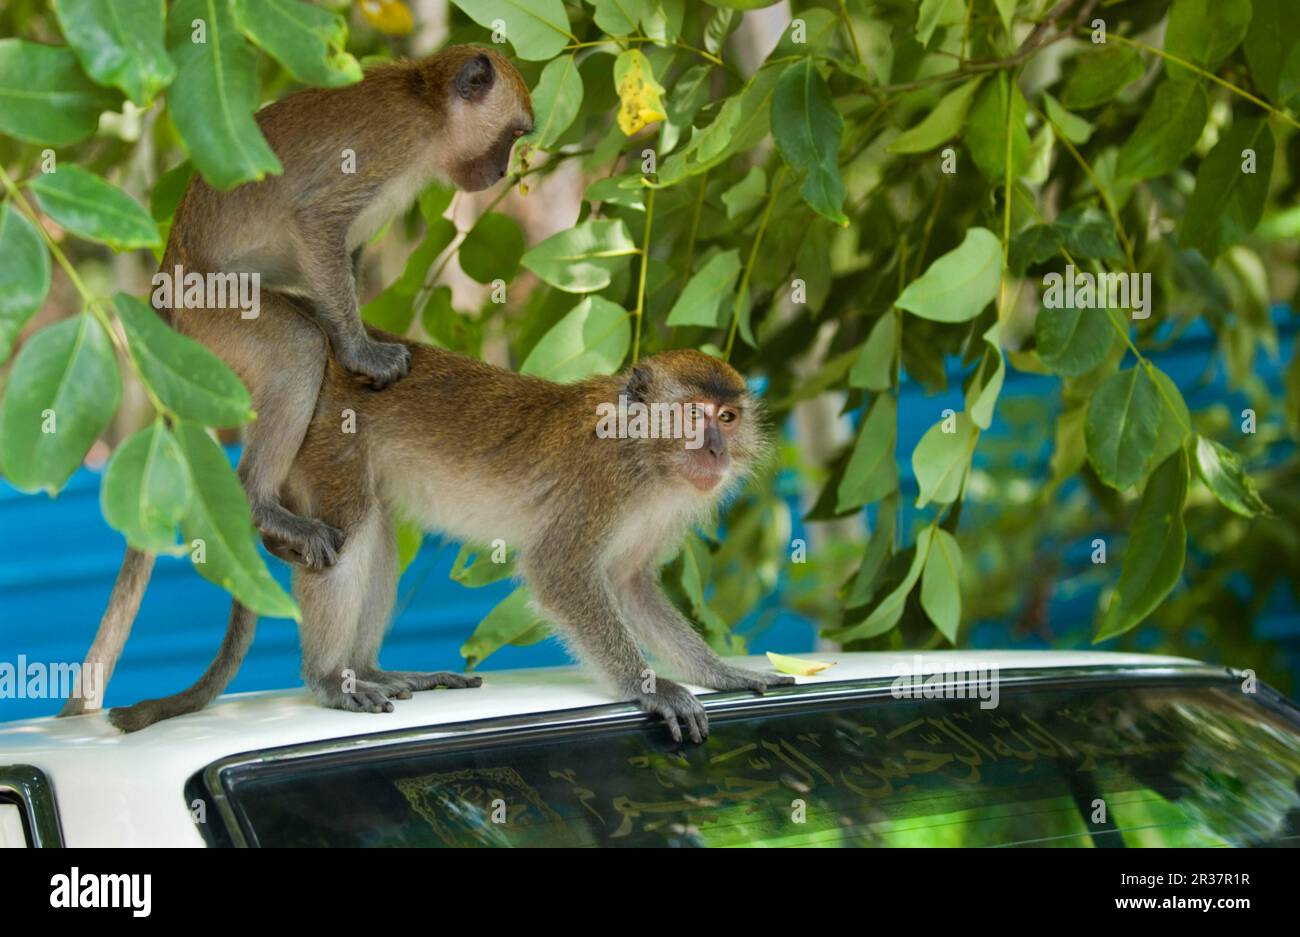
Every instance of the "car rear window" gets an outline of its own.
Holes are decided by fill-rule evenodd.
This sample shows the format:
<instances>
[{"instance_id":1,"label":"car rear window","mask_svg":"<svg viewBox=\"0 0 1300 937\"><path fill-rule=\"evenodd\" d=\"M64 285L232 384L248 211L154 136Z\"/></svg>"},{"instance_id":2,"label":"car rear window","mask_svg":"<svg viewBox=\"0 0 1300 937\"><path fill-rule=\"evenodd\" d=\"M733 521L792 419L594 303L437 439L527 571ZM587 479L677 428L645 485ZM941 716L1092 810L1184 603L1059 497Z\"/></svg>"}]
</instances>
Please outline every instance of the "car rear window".
<instances>
[{"instance_id":1,"label":"car rear window","mask_svg":"<svg viewBox=\"0 0 1300 937\"><path fill-rule=\"evenodd\" d=\"M1226 682L1212 685L1005 687L996 708L982 708L979 700L915 700L876 696L831 703L766 707L711 719L711 738L702 746L674 746L660 725L574 730L527 742L481 741L459 750L419 743L234 766L221 777L246 841L263 846L950 846L1256 845L1300 843L1300 741L1292 711L1270 708Z\"/></svg>"}]
</instances>

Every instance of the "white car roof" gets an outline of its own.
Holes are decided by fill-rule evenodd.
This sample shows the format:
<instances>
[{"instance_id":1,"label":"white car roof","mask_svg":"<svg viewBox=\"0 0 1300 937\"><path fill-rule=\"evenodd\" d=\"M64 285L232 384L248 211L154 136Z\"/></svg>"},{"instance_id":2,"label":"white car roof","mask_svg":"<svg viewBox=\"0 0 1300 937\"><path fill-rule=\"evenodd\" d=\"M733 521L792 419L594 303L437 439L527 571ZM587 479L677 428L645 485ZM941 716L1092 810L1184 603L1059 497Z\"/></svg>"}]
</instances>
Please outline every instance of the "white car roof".
<instances>
[{"instance_id":1,"label":"white car roof","mask_svg":"<svg viewBox=\"0 0 1300 937\"><path fill-rule=\"evenodd\" d=\"M305 689L236 694L223 697L201 712L166 720L129 736L111 726L104 711L70 718L47 717L0 724L0 766L22 764L39 767L52 783L67 845L204 845L183 801L183 786L192 775L219 759L245 752L389 732L601 706L619 701L576 667L482 672L482 688L416 693L411 700L395 700L393 714L357 714L319 707ZM811 652L802 657L835 663L818 676L796 678L801 685L897 677L901 673L928 673L996 668L1000 671L1109 667L1173 670L1205 666L1185 658L1084 651L943 651L920 653ZM765 657L729 658L739 665L770 672L772 667Z\"/></svg>"}]
</instances>

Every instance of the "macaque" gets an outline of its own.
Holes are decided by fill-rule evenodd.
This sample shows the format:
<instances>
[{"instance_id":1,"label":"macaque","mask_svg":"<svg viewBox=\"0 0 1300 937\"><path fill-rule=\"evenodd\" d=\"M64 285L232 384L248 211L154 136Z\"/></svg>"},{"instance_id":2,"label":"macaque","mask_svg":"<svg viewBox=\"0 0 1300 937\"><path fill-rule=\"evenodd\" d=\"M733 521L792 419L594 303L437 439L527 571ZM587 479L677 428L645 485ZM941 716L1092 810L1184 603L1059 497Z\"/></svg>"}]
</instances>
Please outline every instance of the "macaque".
<instances>
[{"instance_id":1,"label":"macaque","mask_svg":"<svg viewBox=\"0 0 1300 937\"><path fill-rule=\"evenodd\" d=\"M284 173L221 193L195 175L176 211L160 273L257 275L263 295L255 319L245 318L247 310L190 307L175 301L160 310L178 330L204 343L230 366L249 388L257 418L248 428L239 469L258 529L276 556L314 568L331 565L341 544L341 532L316 518L294 515L283 506L280 492L310 421L329 352L344 370L378 390L404 377L410 362L406 345L369 338L360 319L354 266L365 243L435 180L476 192L504 178L513 144L534 127L528 86L511 63L492 50L472 46L452 46L428 58L371 68L360 83L340 88L303 90L266 106L255 116ZM308 331L277 321L258 323L258 319L304 315L319 328ZM291 302L267 302L266 291Z\"/></svg>"},{"instance_id":2,"label":"macaque","mask_svg":"<svg viewBox=\"0 0 1300 937\"><path fill-rule=\"evenodd\" d=\"M239 472L257 526L269 550L282 559L311 568L329 567L336 559L344 532L318 518L295 514L284 508L281 491L308 427L330 353L345 371L380 389L405 376L410 352L398 341L376 341L366 334L359 312L354 270L364 245L387 221L407 209L422 190L437 180L470 191L485 189L505 176L513 144L534 128L528 88L515 67L490 48L451 46L427 58L373 67L358 84L340 88L303 90L266 106L255 115L260 128L282 165L283 174L221 193L195 175L176 211L159 275L182 280L154 294L154 307L178 329L214 351L247 385L256 419L246 430ZM105 686L122 651L152 569L153 557L130 547L86 663L103 665ZM244 309L194 307L182 300L186 275L256 275L260 293L254 318ZM76 715L88 709L86 699L69 699L60 715Z\"/></svg>"},{"instance_id":3,"label":"macaque","mask_svg":"<svg viewBox=\"0 0 1300 937\"><path fill-rule=\"evenodd\" d=\"M558 385L429 346L408 343L412 364L407 378L379 394L366 390L331 360L314 415L286 486L287 502L298 512L320 517L346 534L337 562L327 569L295 568L294 588L300 605L304 681L324 706L369 713L391 712L392 701L435 686L464 687L479 683L456 674L383 671L376 660L393 605L398 566L391 518L397 513L454 539L484 543L500 538L518 551L519 568L538 609L612 693L665 720L674 739L702 740L709 732L705 710L689 690L649 669L641 644L688 682L720 690L762 690L794 682L792 677L754 672L727 664L705 643L660 589L660 567L676 553L694 524L712 515L724 494L754 469L768 449L758 404L738 373L722 361L692 350L669 351L647 359L623 374ZM110 711L110 721L127 732L200 707L220 692L241 661L254 616L236 603L226 643L201 683L179 695ZM601 414L620 399L681 414L677 435L598 433ZM343 411L356 412L356 433L340 432Z\"/></svg>"}]
</instances>

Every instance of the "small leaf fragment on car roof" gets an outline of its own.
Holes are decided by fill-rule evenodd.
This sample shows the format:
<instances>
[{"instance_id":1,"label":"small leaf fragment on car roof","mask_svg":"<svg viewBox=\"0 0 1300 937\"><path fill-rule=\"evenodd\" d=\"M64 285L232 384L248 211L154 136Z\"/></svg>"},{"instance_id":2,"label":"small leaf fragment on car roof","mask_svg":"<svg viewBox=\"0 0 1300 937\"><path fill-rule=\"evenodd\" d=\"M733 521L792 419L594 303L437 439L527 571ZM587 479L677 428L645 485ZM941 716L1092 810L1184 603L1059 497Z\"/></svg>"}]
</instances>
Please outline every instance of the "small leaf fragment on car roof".
<instances>
[{"instance_id":1,"label":"small leaf fragment on car roof","mask_svg":"<svg viewBox=\"0 0 1300 937\"><path fill-rule=\"evenodd\" d=\"M817 674L833 665L833 662L823 662L806 660L767 652L767 656L772 665L778 672L801 676L811 676Z\"/></svg>"}]
</instances>

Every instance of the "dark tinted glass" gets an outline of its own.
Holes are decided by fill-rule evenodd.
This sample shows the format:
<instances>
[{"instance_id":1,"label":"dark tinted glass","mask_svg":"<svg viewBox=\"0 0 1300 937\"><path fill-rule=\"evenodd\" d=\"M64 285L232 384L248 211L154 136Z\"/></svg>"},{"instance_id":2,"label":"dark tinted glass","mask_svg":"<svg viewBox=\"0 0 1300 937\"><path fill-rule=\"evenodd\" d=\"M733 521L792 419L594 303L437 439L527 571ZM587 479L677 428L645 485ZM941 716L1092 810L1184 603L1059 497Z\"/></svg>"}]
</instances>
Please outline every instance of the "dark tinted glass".
<instances>
[{"instance_id":1,"label":"dark tinted glass","mask_svg":"<svg viewBox=\"0 0 1300 937\"><path fill-rule=\"evenodd\" d=\"M1288 719L1228 685L1004 689L997 709L982 709L979 701L870 699L779 713L713 719L712 736L704 746L673 747L660 726L599 732L451 752L406 747L230 770L225 780L253 842L276 846L698 846L1295 845L1300 834L1300 736Z\"/></svg>"}]
</instances>

